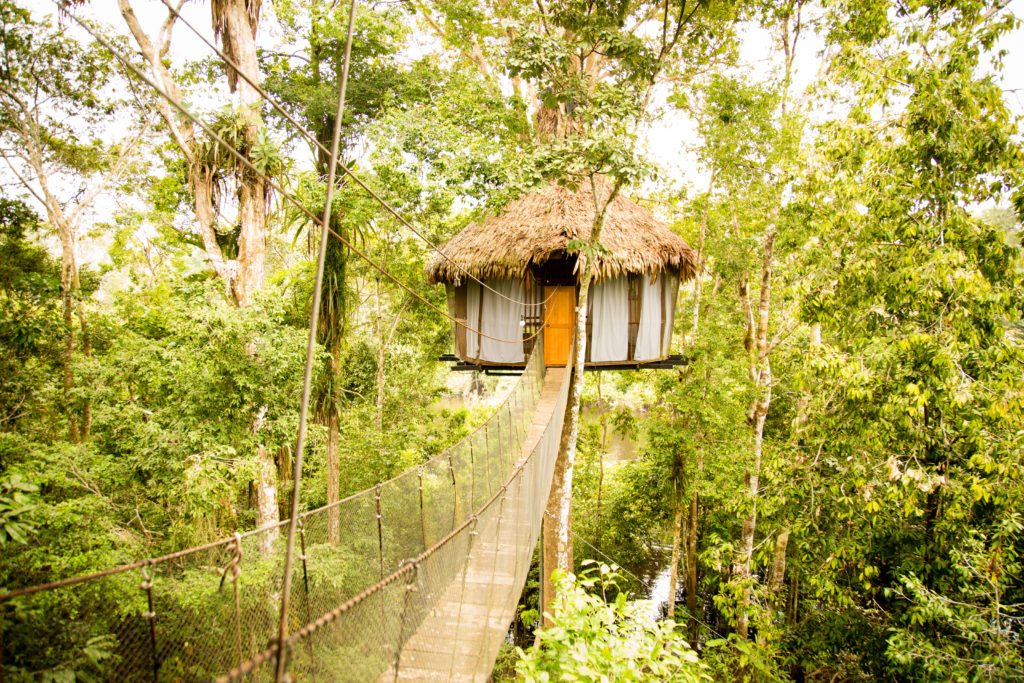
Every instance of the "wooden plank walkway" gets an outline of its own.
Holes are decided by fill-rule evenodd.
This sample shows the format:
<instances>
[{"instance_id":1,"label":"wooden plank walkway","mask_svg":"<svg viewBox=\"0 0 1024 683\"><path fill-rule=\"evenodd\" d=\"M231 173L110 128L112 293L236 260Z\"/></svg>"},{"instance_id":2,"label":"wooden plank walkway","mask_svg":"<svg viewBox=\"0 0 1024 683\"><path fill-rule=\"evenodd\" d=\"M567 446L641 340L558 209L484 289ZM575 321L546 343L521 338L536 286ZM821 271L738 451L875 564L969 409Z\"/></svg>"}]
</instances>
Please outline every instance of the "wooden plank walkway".
<instances>
[{"instance_id":1,"label":"wooden plank walkway","mask_svg":"<svg viewBox=\"0 0 1024 683\"><path fill-rule=\"evenodd\" d=\"M407 642L400 656L397 674L390 670L380 678L380 682L409 681L433 681L486 682L515 612L529 566L538 529L529 529L538 520L546 500L531 500L528 484L521 478L522 486L514 485L507 491L500 518L492 516L485 527L477 529L476 544L463 570L458 572L434 607ZM539 443L558 403L560 388L565 375L565 368L547 368L544 383L518 462L526 459Z\"/></svg>"}]
</instances>

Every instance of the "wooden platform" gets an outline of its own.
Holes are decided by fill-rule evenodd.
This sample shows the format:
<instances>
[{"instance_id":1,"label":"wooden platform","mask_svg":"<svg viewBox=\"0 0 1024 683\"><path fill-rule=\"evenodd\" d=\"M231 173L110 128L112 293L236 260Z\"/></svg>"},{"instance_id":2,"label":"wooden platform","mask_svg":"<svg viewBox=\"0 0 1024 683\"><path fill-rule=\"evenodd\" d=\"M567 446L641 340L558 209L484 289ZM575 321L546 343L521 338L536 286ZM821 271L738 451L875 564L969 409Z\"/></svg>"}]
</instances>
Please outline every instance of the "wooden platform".
<instances>
[{"instance_id":1,"label":"wooden platform","mask_svg":"<svg viewBox=\"0 0 1024 683\"><path fill-rule=\"evenodd\" d=\"M380 681L445 681L486 682L515 612L533 553L533 541L540 530L528 528L541 518L540 513L546 501L528 500L529 492L525 486L511 486L504 501L500 522L493 514L478 534L467 564L455 577L433 608L407 642L400 656L397 674L392 670L381 676ZM520 462L531 453L539 442L558 402L560 386L565 376L565 368L548 368L539 401L535 409L520 456ZM530 548L521 547L529 542Z\"/></svg>"}]
</instances>

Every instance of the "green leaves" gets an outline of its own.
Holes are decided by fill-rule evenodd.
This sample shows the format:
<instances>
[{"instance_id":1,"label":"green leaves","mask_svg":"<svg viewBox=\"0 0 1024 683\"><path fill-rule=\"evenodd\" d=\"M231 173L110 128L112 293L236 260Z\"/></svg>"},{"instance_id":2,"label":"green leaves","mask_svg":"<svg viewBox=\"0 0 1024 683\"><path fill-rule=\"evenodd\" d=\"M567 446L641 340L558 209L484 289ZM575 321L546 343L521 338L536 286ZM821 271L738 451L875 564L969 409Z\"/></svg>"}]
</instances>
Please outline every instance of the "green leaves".
<instances>
[{"instance_id":1,"label":"green leaves","mask_svg":"<svg viewBox=\"0 0 1024 683\"><path fill-rule=\"evenodd\" d=\"M0 480L0 550L11 543L27 544L34 531L31 514L38 505L38 486L23 479L21 475L14 473Z\"/></svg>"},{"instance_id":2,"label":"green leaves","mask_svg":"<svg viewBox=\"0 0 1024 683\"><path fill-rule=\"evenodd\" d=\"M557 572L554 577L557 595L552 616L553 625L538 631L539 644L527 651L518 650L520 660L517 666L518 675L528 681L669 681L681 683L711 680L695 653L676 630L675 622L652 620L646 603L629 601L627 593L617 591L617 567L586 561L579 577ZM616 592L610 603L604 598L610 592Z\"/></svg>"}]
</instances>

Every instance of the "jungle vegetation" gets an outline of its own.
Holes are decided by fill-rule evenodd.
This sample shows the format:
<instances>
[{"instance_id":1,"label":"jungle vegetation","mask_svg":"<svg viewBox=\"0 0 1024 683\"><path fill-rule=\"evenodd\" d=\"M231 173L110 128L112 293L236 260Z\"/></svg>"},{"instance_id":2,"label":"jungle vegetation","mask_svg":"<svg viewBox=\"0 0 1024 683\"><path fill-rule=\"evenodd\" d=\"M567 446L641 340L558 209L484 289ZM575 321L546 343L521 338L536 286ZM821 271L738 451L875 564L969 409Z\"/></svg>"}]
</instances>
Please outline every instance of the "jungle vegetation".
<instances>
[{"instance_id":1,"label":"jungle vegetation","mask_svg":"<svg viewBox=\"0 0 1024 683\"><path fill-rule=\"evenodd\" d=\"M1024 155L1018 94L1003 87L1005 71L1021 64L1019 21L1006 0L409 0L359 3L342 137L343 161L435 243L543 181L577 184L599 173L667 221L701 254L702 271L680 291L673 348L690 360L679 370L584 374L574 476L560 481L572 491L575 575L557 574L556 628L539 631L534 574L513 630L522 649L502 662L507 674L539 680L968 681L1024 680L1024 275L1020 239L1024 208ZM181 117L100 45L45 2L0 1L0 590L45 582L188 547L275 521L287 514L318 233L315 224L196 125ZM259 95L255 80L324 145L330 141L348 17L347 3L307 0L183 2L186 13L238 63L241 76L215 58L158 1L70 2L136 68L159 83L315 215L324 210L327 158ZM376 484L442 451L487 415L486 401L450 407L449 324L334 240L330 240L301 506L313 508ZM331 205L331 225L423 297L443 308L445 294L422 280L430 248L344 178ZM666 621L645 623L632 604L652 566L672 568ZM84 657L52 680L102 680L102 657ZM614 463L607 457L614 438L638 443L636 458ZM474 378L473 394L495 391L494 379Z\"/></svg>"}]
</instances>

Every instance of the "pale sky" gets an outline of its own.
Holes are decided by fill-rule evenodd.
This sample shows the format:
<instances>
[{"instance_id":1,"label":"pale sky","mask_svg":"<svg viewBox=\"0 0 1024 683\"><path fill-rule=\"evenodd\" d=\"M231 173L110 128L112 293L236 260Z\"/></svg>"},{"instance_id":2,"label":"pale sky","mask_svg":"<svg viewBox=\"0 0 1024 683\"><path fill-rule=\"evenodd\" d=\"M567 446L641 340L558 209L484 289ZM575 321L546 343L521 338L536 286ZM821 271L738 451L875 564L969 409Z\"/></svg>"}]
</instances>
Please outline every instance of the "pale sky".
<instances>
[{"instance_id":1,"label":"pale sky","mask_svg":"<svg viewBox=\"0 0 1024 683\"><path fill-rule=\"evenodd\" d=\"M649 159L662 168L668 177L700 191L706 183L706 178L699 168L692 150L696 140L693 124L685 115L664 104L668 91L667 87L660 87L656 93L655 106L659 106L660 114L644 134L642 144ZM759 81L767 77L780 65L781 57L767 31L749 23L741 27L741 69ZM999 47L1007 50L1006 66L1000 77L1009 107L1019 115L1024 114L1024 30L1018 29L1004 39ZM805 31L797 48L794 73L793 93L801 93L817 74L823 42L812 31ZM213 55L211 50L184 25L177 25L172 46L172 59L177 64ZM122 33L126 31L115 0L94 0L85 7L78 10L82 15L107 23ZM134 0L133 4L140 19L150 32L154 34L168 12L160 0ZM212 42L213 38L209 15L209 2L191 2L185 5L182 14ZM260 44L267 45L281 42L280 36L274 34L273 5L272 1L263 6L268 20L261 23ZM45 0L34 0L36 13L53 16L53 5ZM431 39L415 41L413 51L430 50ZM1009 10L1021 15L1012 1ZM78 28L69 22L69 31Z\"/></svg>"}]
</instances>

